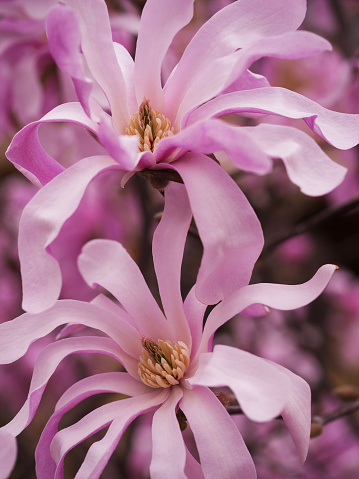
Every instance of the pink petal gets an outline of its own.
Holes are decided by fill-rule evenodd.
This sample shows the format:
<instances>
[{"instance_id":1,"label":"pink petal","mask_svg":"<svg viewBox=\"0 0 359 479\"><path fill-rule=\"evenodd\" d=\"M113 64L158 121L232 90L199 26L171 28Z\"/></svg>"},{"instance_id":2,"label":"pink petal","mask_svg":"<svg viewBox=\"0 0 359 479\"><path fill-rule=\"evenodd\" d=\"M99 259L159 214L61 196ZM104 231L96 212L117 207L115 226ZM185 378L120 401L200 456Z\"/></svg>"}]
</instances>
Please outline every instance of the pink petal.
<instances>
[{"instance_id":1,"label":"pink petal","mask_svg":"<svg viewBox=\"0 0 359 479\"><path fill-rule=\"evenodd\" d=\"M32 123L28 125L15 135L6 153L7 158L15 165L15 167L37 186L41 186L47 183L64 170L63 166L45 152L39 140L38 133L38 129L41 123L54 122L70 122L78 124L86 128L95 133L97 129L97 124L88 117L79 103L68 103L58 106L48 113L40 120Z\"/></svg>"},{"instance_id":2,"label":"pink petal","mask_svg":"<svg viewBox=\"0 0 359 479\"><path fill-rule=\"evenodd\" d=\"M148 393L148 388L141 382L135 380L129 374L122 372L116 372L112 373L104 373L89 377L79 381L72 386L65 392L57 403L55 412L52 415L44 428L35 452L37 479L44 479L48 477L53 477L57 466L51 456L49 446L51 442L58 430L58 426L64 414L74 407L89 396L103 392L123 393L129 396Z\"/></svg>"},{"instance_id":3,"label":"pink petal","mask_svg":"<svg viewBox=\"0 0 359 479\"><path fill-rule=\"evenodd\" d=\"M127 100L126 84L120 67L117 60L112 40L112 35L106 3L101 0L93 0L90 2L84 2L80 0L66 0L66 4L74 10L78 18L82 38L81 43L82 50L87 62L89 68L92 74L104 92L109 102L115 127L119 134L123 132L130 118L130 116Z\"/></svg>"},{"instance_id":4,"label":"pink petal","mask_svg":"<svg viewBox=\"0 0 359 479\"><path fill-rule=\"evenodd\" d=\"M138 150L138 140L137 136L119 135L118 134L113 127L111 118L105 115L101 119L98 129L98 139L113 159L117 161L121 170L128 171L134 171L141 158L141 155Z\"/></svg>"},{"instance_id":5,"label":"pink petal","mask_svg":"<svg viewBox=\"0 0 359 479\"><path fill-rule=\"evenodd\" d=\"M78 262L81 273L89 285L99 284L113 294L120 303L131 316L140 334L151 338L155 341L165 338L171 340L175 338L168 338L169 332L168 324L159 307L151 294L139 268L121 244L115 241L98 239L86 244Z\"/></svg>"},{"instance_id":6,"label":"pink petal","mask_svg":"<svg viewBox=\"0 0 359 479\"><path fill-rule=\"evenodd\" d=\"M209 154L224 150L235 164L242 169L259 174L265 174L269 172L271 168L271 164L268 158L247 133L247 129L231 125L220 120L210 119L189 126L175 135L164 139L160 141L154 152L157 162L163 161L167 161L172 163L189 151L199 153ZM167 159L173 154L177 155L170 161Z\"/></svg>"},{"instance_id":7,"label":"pink petal","mask_svg":"<svg viewBox=\"0 0 359 479\"><path fill-rule=\"evenodd\" d=\"M91 118L89 99L92 87L92 82L90 78L86 77L83 57L80 52L81 36L76 16L72 10L63 5L59 6L51 10L46 20L46 26L49 43L50 51L54 59L59 67L72 78L77 96L86 114Z\"/></svg>"},{"instance_id":8,"label":"pink petal","mask_svg":"<svg viewBox=\"0 0 359 479\"><path fill-rule=\"evenodd\" d=\"M184 157L172 164L181 176L185 184L198 230L204 247L204 251L196 285L196 293L199 300L207 304L214 304L249 282L253 267L259 255L263 245L263 238L260 224L251 206L237 185L230 177L215 161L201 154L187 153Z\"/></svg>"},{"instance_id":9,"label":"pink petal","mask_svg":"<svg viewBox=\"0 0 359 479\"><path fill-rule=\"evenodd\" d=\"M173 336L178 340L182 340L190 347L190 335L186 318L184 314L180 285L181 268L183 255L188 229L192 218L192 214L186 191L183 185L177 184L172 182L165 188L165 208L160 222L154 233L153 240L153 258L160 294L165 315L173 331Z\"/></svg>"},{"instance_id":10,"label":"pink petal","mask_svg":"<svg viewBox=\"0 0 359 479\"><path fill-rule=\"evenodd\" d=\"M169 394L169 390L154 390L148 394L137 396L132 398L124 399L107 404L91 412L75 424L62 430L55 435L50 447L51 453L57 465L56 473L53 479L62 478L63 470L63 464L65 456L75 445L81 442L103 428L112 423L104 438L100 441L96 442L91 446L77 475L78 478L86 479L99 477L109 458L129 423L139 415L152 409L165 401Z\"/></svg>"},{"instance_id":11,"label":"pink petal","mask_svg":"<svg viewBox=\"0 0 359 479\"><path fill-rule=\"evenodd\" d=\"M127 93L127 98L130 114L132 115L137 112L138 108L135 91L135 80L134 65L134 61L130 54L122 44L114 42L114 47L117 60L123 74L125 82ZM125 14L122 12L121 16L126 22ZM137 23L138 17L134 13L134 18ZM131 16L128 20L132 20ZM121 27L122 30L125 27Z\"/></svg>"},{"instance_id":12,"label":"pink petal","mask_svg":"<svg viewBox=\"0 0 359 479\"><path fill-rule=\"evenodd\" d=\"M339 185L343 180L347 170L342 166L332 161L330 157L326 155L314 140L304 132L290 126L274 125L263 123L255 127L245 127L246 132L263 152L273 158L281 158L285 165L289 177L292 182L300 187L301 191L305 194L313 196L317 196L325 194L331 191Z\"/></svg>"},{"instance_id":13,"label":"pink petal","mask_svg":"<svg viewBox=\"0 0 359 479\"><path fill-rule=\"evenodd\" d=\"M61 288L61 272L56 259L45 250L56 238L63 224L76 210L83 196L88 185L98 174L109 169L118 169L118 163L108 156L94 156L82 160L65 170L39 191L26 206L21 217L19 228L19 255L21 267L23 286L23 309L32 313L40 312L52 306L59 296Z\"/></svg>"},{"instance_id":14,"label":"pink petal","mask_svg":"<svg viewBox=\"0 0 359 479\"><path fill-rule=\"evenodd\" d=\"M230 4L221 10L202 26L187 47L180 61L165 85L166 109L166 115L174 123L177 115L177 124L185 112L198 105L212 98L224 88L229 74L233 67L233 61L229 55L239 49L250 45L261 39L291 31L296 30L304 19L307 3L303 0L281 0L274 2L264 2L260 0L244 0Z\"/></svg>"},{"instance_id":15,"label":"pink petal","mask_svg":"<svg viewBox=\"0 0 359 479\"><path fill-rule=\"evenodd\" d=\"M359 143L359 114L347 114L329 110L299 94L279 87L271 87L230 93L214 99L198 108L185 119L182 128L186 123L191 124L210 118L222 116L231 113L256 113L271 114L296 119L302 118L315 133L337 148L346 150L353 147Z\"/></svg>"},{"instance_id":16,"label":"pink petal","mask_svg":"<svg viewBox=\"0 0 359 479\"><path fill-rule=\"evenodd\" d=\"M58 301L51 309L35 315L26 313L11 321L5 322L0 325L0 364L8 364L15 361L24 355L32 342L47 335L60 325L66 324L70 321L75 324L82 324L89 327L100 330L119 343L122 342L126 353L136 359L140 356L142 349L139 339L141 339L137 331L134 327L122 320L121 315L116 315L107 310L96 307L95 305L73 300Z\"/></svg>"},{"instance_id":17,"label":"pink petal","mask_svg":"<svg viewBox=\"0 0 359 479\"><path fill-rule=\"evenodd\" d=\"M186 298L184 302L184 310L185 314L191 334L192 353L196 351L201 341L202 336L203 324L204 315L207 307L207 305L199 301L195 293L195 287L192 287Z\"/></svg>"},{"instance_id":18,"label":"pink petal","mask_svg":"<svg viewBox=\"0 0 359 479\"><path fill-rule=\"evenodd\" d=\"M2 428L0 430L0 465L1 463L0 472L0 479L7 479L15 465L16 461L17 451L17 445L15 437L11 434Z\"/></svg>"},{"instance_id":19,"label":"pink petal","mask_svg":"<svg viewBox=\"0 0 359 479\"><path fill-rule=\"evenodd\" d=\"M207 479L216 479L221 478L236 479L240 477L247 479L256 479L256 473L252 459L238 430L226 410L213 393L207 388L198 386L190 390L184 390L184 395L180 403L180 407L184 413L194 435L204 475Z\"/></svg>"},{"instance_id":20,"label":"pink petal","mask_svg":"<svg viewBox=\"0 0 359 479\"><path fill-rule=\"evenodd\" d=\"M136 49L135 62L135 75L136 81L135 86L138 105L146 98L150 100L151 106L159 111L164 112L165 105L161 82L161 68L163 59L176 33L190 21L193 15L193 6L194 0L181 0L181 2L170 2L167 0L147 0L143 9Z\"/></svg>"},{"instance_id":21,"label":"pink petal","mask_svg":"<svg viewBox=\"0 0 359 479\"><path fill-rule=\"evenodd\" d=\"M152 441L153 445L152 454L152 458L150 466L150 474L152 479L167 479L170 469L172 472L170 477L179 478L185 478L184 470L186 459L186 452L183 438L176 415L176 407L183 395L183 390L179 387L171 387L169 396L157 410L154 414L152 425Z\"/></svg>"},{"instance_id":22,"label":"pink petal","mask_svg":"<svg viewBox=\"0 0 359 479\"><path fill-rule=\"evenodd\" d=\"M14 418L3 428L15 436L17 436L30 423L36 411L47 383L56 369L59 363L67 356L74 353L99 353L107 355L120 360L121 349L112 339L100 337L85 337L83 338L68 338L49 345L41 351L36 361L28 395L28 397L23 406Z\"/></svg>"},{"instance_id":23,"label":"pink petal","mask_svg":"<svg viewBox=\"0 0 359 479\"><path fill-rule=\"evenodd\" d=\"M238 52L236 63L227 83L229 85L239 77L256 61L263 57L271 57L289 59L297 59L306 57L317 54L326 50L331 50L332 48L329 42L323 38L313 33L304 31L298 31L294 32L286 32L280 35L268 37L260 40L247 48L243 49Z\"/></svg>"},{"instance_id":24,"label":"pink petal","mask_svg":"<svg viewBox=\"0 0 359 479\"><path fill-rule=\"evenodd\" d=\"M337 268L335 265L323 265L310 280L305 283L297 285L274 284L262 283L249 285L235 292L229 297L224 300L214 308L208 317L203 333L202 341L198 353L203 352L207 352L208 342L218 328L231 318L242 311L250 305L259 303L280 310L292 310L307 305L319 296L327 285L332 275Z\"/></svg>"},{"instance_id":25,"label":"pink petal","mask_svg":"<svg viewBox=\"0 0 359 479\"><path fill-rule=\"evenodd\" d=\"M286 374L290 382L290 387L289 394L286 399L286 404L281 414L286 425L291 435L297 450L300 461L304 463L308 451L310 439L311 417L311 393L309 385L300 377L283 367L274 363L273 364Z\"/></svg>"},{"instance_id":26,"label":"pink petal","mask_svg":"<svg viewBox=\"0 0 359 479\"><path fill-rule=\"evenodd\" d=\"M284 408L290 389L290 382L287 378L286 374L267 361L245 351L227 346L217 345L212 353L205 353L200 355L198 368L193 376L187 380L190 385L199 385L211 387L217 387L228 386L234 393L244 413L252 420L261 422L273 419L279 415Z\"/></svg>"},{"instance_id":27,"label":"pink petal","mask_svg":"<svg viewBox=\"0 0 359 479\"><path fill-rule=\"evenodd\" d=\"M205 479L205 477L201 466L188 450L186 446L186 463L185 470L186 478L191 479Z\"/></svg>"}]
</instances>

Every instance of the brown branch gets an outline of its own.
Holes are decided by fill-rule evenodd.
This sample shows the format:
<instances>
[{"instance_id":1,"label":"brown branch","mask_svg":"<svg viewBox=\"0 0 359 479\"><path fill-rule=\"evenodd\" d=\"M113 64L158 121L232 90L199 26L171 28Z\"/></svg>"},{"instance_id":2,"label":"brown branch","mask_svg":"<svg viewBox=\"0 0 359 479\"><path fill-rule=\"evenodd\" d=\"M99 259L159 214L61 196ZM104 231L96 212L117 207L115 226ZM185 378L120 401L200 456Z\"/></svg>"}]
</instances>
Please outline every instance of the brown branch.
<instances>
[{"instance_id":1,"label":"brown branch","mask_svg":"<svg viewBox=\"0 0 359 479\"><path fill-rule=\"evenodd\" d=\"M284 234L268 242L263 251L263 255L267 254L280 244L296 236L306 233L329 219L347 214L359 207L359 197L356 197L343 204L336 207L329 207L312 216L306 220L293 227L291 231Z\"/></svg>"}]
</instances>

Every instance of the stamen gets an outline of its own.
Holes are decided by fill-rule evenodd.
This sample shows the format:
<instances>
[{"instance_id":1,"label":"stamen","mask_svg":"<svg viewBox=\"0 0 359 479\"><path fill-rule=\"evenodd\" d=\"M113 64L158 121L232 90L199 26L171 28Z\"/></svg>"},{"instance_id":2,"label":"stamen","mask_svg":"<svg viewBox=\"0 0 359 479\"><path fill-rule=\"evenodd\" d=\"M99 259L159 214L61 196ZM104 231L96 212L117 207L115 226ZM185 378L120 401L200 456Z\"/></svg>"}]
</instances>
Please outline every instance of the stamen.
<instances>
[{"instance_id":1,"label":"stamen","mask_svg":"<svg viewBox=\"0 0 359 479\"><path fill-rule=\"evenodd\" d=\"M163 138L174 135L174 130L169 119L168 119L157 111L152 109L148 100L144 99L139 108L139 111L132 116L125 130L126 135L137 135L139 140L139 151L151 151L153 152L159 141Z\"/></svg>"},{"instance_id":2,"label":"stamen","mask_svg":"<svg viewBox=\"0 0 359 479\"><path fill-rule=\"evenodd\" d=\"M181 341L173 344L169 341L158 340L158 344L148 337L143 337L141 341L143 348L138 367L138 372L142 382L151 387L156 388L160 387L167 388L173 385L179 384L179 382L183 377L189 366L189 350L185 343Z\"/></svg>"}]
</instances>

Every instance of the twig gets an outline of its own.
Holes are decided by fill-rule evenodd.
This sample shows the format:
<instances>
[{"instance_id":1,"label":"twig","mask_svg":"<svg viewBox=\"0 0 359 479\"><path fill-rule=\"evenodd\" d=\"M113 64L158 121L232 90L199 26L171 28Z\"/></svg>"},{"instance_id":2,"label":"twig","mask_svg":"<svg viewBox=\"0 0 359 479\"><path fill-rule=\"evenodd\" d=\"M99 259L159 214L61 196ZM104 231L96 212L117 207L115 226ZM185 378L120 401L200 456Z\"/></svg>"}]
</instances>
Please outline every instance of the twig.
<instances>
[{"instance_id":1,"label":"twig","mask_svg":"<svg viewBox=\"0 0 359 479\"><path fill-rule=\"evenodd\" d=\"M329 207L312 216L308 219L304 221L293 227L291 231L282 235L267 243L263 250L263 255L267 254L280 244L296 236L298 236L307 232L329 219L352 212L355 208L359 207L359 197L356 197L341 205L336 207Z\"/></svg>"}]
</instances>

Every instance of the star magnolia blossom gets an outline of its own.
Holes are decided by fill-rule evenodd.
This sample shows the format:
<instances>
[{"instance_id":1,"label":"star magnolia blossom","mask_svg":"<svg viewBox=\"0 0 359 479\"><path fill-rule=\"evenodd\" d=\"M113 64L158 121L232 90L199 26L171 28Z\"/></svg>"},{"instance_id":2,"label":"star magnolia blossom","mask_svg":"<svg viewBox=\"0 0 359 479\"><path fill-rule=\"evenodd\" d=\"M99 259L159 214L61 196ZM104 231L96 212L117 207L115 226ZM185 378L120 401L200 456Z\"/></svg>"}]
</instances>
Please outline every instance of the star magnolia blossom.
<instances>
[{"instance_id":1,"label":"star magnolia blossom","mask_svg":"<svg viewBox=\"0 0 359 479\"><path fill-rule=\"evenodd\" d=\"M278 309L289 310L305 305L318 296L326 285L336 267L332 265L324 265L310 281L301 285L257 284L243 286L221 302L211 311L203 328L203 318L206 306L198 301L192 288L183 304L180 289L180 271L186 237L191 218L191 208L181 185L170 184L165 210L153 242L153 256L164 313L153 298L138 267L120 244L110 240L93 240L85 246L79 260L80 271L89 285L100 284L118 300L120 306L101 294L91 303L72 300L59 300L47 311L32 315L28 313L0 326L0 364L10 363L23 356L31 343L59 326L70 322L99 330L104 335L65 337L68 327L60 333L61 338L43 349L36 362L27 401L12 421L0 429L0 447L2 462L0 477L6 477L14 462L14 439L30 422L36 411L47 383L60 361L72 353L100 353L114 358L128 371L98 374L78 381L63 394L43 431L36 452L37 478L63 477L64 457L74 446L109 425L106 435L90 447L75 478L98 478L102 472L128 424L142 413L153 411L152 430L153 447L150 473L152 478L211 478L216 479L220 477L253 479L257 476L251 457L236 426L219 400L209 388L227 386L231 388L245 414L254 421L266 421L282 415L296 446L301 462L306 458L309 441L310 419L310 390L306 382L285 368L232 347L217 345L212 352L212 339L215 331L229 319L252 304L264 304ZM87 397L103 392L119 393L129 397L100 406L69 427L58 431L59 423L64 414ZM183 414L192 430L200 458L199 464L184 443L177 415Z\"/></svg>"},{"instance_id":2,"label":"star magnolia blossom","mask_svg":"<svg viewBox=\"0 0 359 479\"><path fill-rule=\"evenodd\" d=\"M228 113L250 114L257 113L302 118L313 131L338 148L349 149L359 142L359 116L333 112L289 90L271 87L265 78L251 73L247 68L260 57L301 58L330 48L330 43L314 34L296 30L303 20L306 10L306 0L239 0L222 9L203 25L188 45L182 57L162 87L161 68L166 53L176 33L192 19L194 0L148 0L143 9L134 61L124 47L112 42L108 13L104 0L67 0L50 12L47 21L47 31L52 52L59 66L72 77L80 102L59 105L37 122L31 123L15 136L7 155L17 168L42 189L25 209L20 227L19 240L24 295L23 308L33 314L51 306L58 297L61 289L61 273L55 258L46 253L65 221L76 209L87 186L98 174L109 169L123 170L123 183L136 171L150 171L154 178L160 174L159 170L175 170L184 183L204 248L196 294L205 303L214 304L247 282L263 245L261 227L251 207L237 186L217 163L206 155L223 150L240 169L263 175L271 170L271 158L282 158L291 180L307 194L320 195L329 192L343 180L345 169L330 160L312 139L301 131L288 126L261 124L255 127L236 127L217 118ZM43 123L57 121L72 122L84 126L97 137L107 154L85 158L67 169L45 152L38 138L38 128ZM90 93L94 84L101 87L108 101L107 108L100 107ZM219 284L215 281L219 275L223 279ZM45 284L40 278L52 278Z\"/></svg>"}]
</instances>

